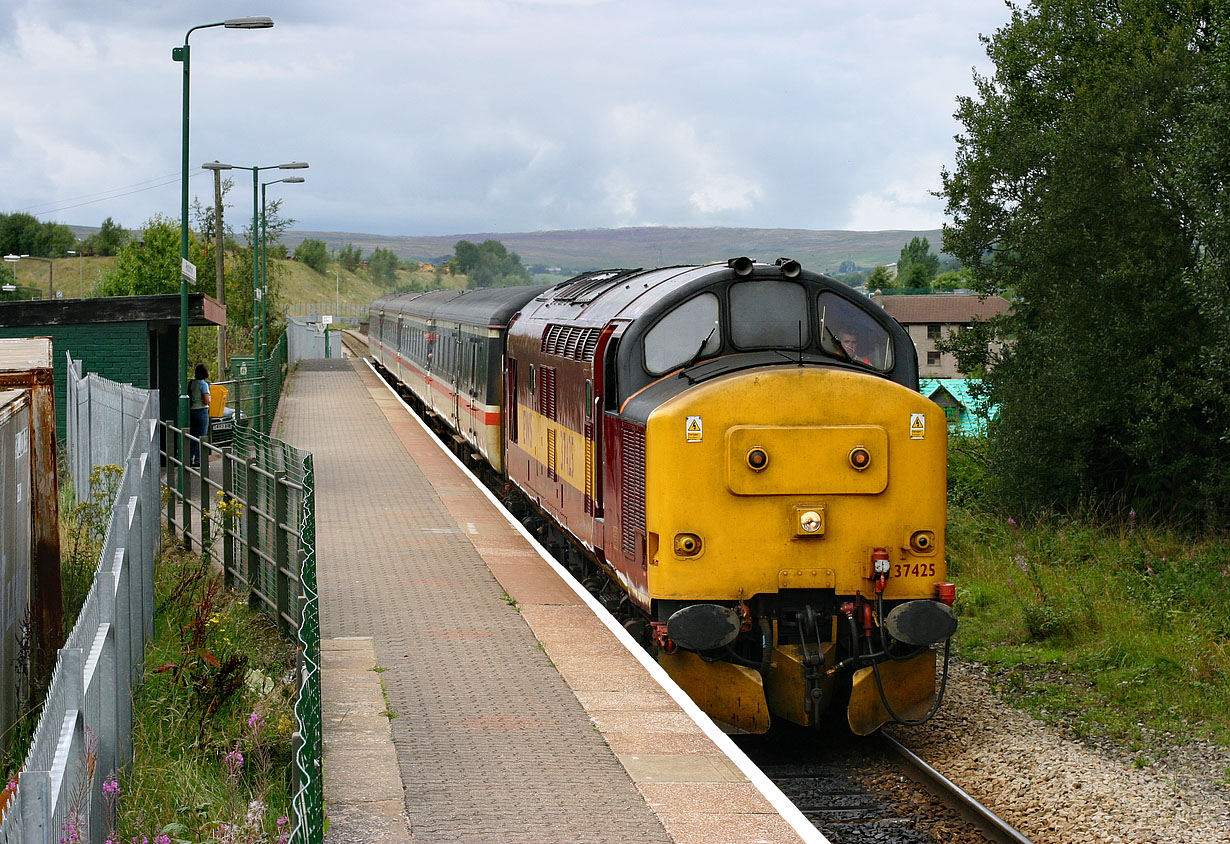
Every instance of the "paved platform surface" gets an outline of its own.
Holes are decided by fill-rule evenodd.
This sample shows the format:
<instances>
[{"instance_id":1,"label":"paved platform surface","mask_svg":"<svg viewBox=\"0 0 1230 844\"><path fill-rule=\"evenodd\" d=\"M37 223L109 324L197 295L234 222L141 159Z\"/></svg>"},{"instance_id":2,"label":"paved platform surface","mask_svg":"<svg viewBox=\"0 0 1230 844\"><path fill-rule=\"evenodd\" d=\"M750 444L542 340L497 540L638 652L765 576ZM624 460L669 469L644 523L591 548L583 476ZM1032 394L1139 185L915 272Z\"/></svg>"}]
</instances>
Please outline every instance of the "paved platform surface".
<instances>
[{"instance_id":1,"label":"paved platform surface","mask_svg":"<svg viewBox=\"0 0 1230 844\"><path fill-rule=\"evenodd\" d=\"M324 767L330 842L664 842L728 844L801 840L750 782L638 663L359 360L303 362L289 380L274 435L313 452L316 477L317 550L323 647Z\"/></svg>"}]
</instances>

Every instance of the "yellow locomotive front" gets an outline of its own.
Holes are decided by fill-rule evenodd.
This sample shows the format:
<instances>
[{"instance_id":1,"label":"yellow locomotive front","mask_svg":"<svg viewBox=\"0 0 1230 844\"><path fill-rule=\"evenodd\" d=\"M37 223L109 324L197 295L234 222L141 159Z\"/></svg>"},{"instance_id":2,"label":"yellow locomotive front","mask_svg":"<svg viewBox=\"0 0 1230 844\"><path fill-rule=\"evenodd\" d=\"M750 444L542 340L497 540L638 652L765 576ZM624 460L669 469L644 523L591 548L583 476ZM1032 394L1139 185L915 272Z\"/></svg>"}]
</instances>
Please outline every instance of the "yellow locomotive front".
<instances>
[{"instance_id":1,"label":"yellow locomotive front","mask_svg":"<svg viewBox=\"0 0 1230 844\"><path fill-rule=\"evenodd\" d=\"M648 417L645 439L647 582L658 620L653 626L661 664L711 717L752 733L766 731L773 716L814 726L836 700L844 704L852 731L867 735L889 720L912 721L926 715L936 697L936 646L951 637L956 625L945 566L946 426L942 409L902 384L850 368L795 365L783 360L701 381L657 406Z\"/></svg>"}]
</instances>

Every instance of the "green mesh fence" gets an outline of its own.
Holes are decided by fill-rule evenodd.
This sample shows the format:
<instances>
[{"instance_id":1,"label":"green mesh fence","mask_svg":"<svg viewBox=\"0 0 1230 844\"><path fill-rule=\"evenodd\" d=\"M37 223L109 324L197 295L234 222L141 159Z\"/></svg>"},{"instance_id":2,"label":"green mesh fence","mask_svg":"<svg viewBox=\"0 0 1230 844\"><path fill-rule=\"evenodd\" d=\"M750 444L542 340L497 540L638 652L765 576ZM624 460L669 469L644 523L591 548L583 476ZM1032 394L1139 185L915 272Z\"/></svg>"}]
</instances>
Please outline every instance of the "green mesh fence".
<instances>
[{"instance_id":1,"label":"green mesh fence","mask_svg":"<svg viewBox=\"0 0 1230 844\"><path fill-rule=\"evenodd\" d=\"M281 631L297 638L299 658L293 793L294 823L291 844L321 844L324 832L323 785L320 764L322 748L320 641L315 548L314 480L311 454L248 426L236 428L232 451L247 470L235 474L235 495L246 504L248 513L243 526L242 559L232 563L244 573L250 588L250 602L272 616ZM279 344L284 359L285 343ZM271 396L276 408L277 392ZM276 366L265 371L271 376ZM277 377L279 394L282 379Z\"/></svg>"}]
</instances>

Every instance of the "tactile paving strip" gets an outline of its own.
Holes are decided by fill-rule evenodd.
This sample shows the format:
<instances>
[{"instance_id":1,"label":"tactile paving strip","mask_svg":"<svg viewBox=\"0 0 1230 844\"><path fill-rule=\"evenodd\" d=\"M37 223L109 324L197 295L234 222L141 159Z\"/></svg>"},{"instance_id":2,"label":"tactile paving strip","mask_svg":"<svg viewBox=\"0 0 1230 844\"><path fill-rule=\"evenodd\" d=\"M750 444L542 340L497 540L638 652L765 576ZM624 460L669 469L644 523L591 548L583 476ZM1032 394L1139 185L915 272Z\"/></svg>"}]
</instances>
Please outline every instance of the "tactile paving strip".
<instances>
[{"instance_id":1,"label":"tactile paving strip","mask_svg":"<svg viewBox=\"0 0 1230 844\"><path fill-rule=\"evenodd\" d=\"M282 401L280 438L313 452L316 481L317 547L322 637L372 636L394 718L391 723L414 838L418 842L668 842L668 836L480 557L395 435L353 368L299 369Z\"/></svg>"}]
</instances>

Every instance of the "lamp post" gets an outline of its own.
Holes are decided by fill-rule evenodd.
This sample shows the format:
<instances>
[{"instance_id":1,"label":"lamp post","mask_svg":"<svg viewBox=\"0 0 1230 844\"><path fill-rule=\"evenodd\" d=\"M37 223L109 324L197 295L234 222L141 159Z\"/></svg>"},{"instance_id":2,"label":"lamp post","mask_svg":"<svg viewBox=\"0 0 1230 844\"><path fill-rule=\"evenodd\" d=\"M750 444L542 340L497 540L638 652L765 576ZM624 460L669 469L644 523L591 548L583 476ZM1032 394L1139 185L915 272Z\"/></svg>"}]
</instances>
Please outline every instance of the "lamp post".
<instances>
[{"instance_id":1,"label":"lamp post","mask_svg":"<svg viewBox=\"0 0 1230 844\"><path fill-rule=\"evenodd\" d=\"M54 299L54 285L53 281L54 267L52 259L24 254L18 255L14 254L4 255L3 261L14 263L24 259L40 261L47 263L49 270L49 276L48 299Z\"/></svg>"},{"instance_id":2,"label":"lamp post","mask_svg":"<svg viewBox=\"0 0 1230 844\"><path fill-rule=\"evenodd\" d=\"M267 253L267 247L266 190L269 185L281 183L301 183L305 181L303 177L293 176L261 183L261 224L260 247L261 261L260 284L260 319L257 336L261 362L265 359L264 346L267 340L266 336L267 320Z\"/></svg>"},{"instance_id":3,"label":"lamp post","mask_svg":"<svg viewBox=\"0 0 1230 844\"><path fill-rule=\"evenodd\" d=\"M195 26L186 31L183 47L173 47L172 60L183 63L182 108L181 208L181 261L185 265L188 261L189 159L189 119L190 59L189 36L198 29L220 27L239 29L258 29L269 28L274 25L271 18L262 16L227 19L221 22ZM177 422L180 427L187 427L189 423L189 399L187 394L188 342L188 279L181 266L180 295L180 346L178 378L179 393Z\"/></svg>"},{"instance_id":4,"label":"lamp post","mask_svg":"<svg viewBox=\"0 0 1230 844\"><path fill-rule=\"evenodd\" d=\"M84 298L83 265L83 260L78 260L79 271L79 292ZM72 256L82 259L83 255L82 253L74 250L68 250L66 254Z\"/></svg>"},{"instance_id":5,"label":"lamp post","mask_svg":"<svg viewBox=\"0 0 1230 844\"><path fill-rule=\"evenodd\" d=\"M335 277L335 306L334 313L337 314L339 308L340 296L340 278L339 271L335 269L334 271Z\"/></svg>"},{"instance_id":6,"label":"lamp post","mask_svg":"<svg viewBox=\"0 0 1230 844\"><path fill-rule=\"evenodd\" d=\"M253 206L251 243L253 262L253 354L257 367L261 365L260 349L257 343L260 323L259 318L262 292L260 268L258 257L259 214L258 207L258 195L259 175L261 171L274 169L287 170L308 169L309 163L297 161L277 165L245 167L214 162L203 164L204 168L217 171L221 170L240 169L252 172L253 184L252 202Z\"/></svg>"}]
</instances>

